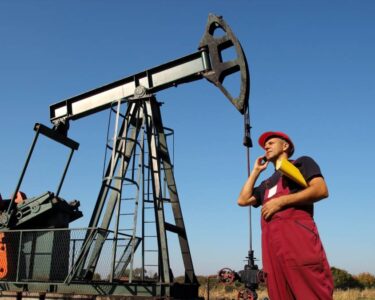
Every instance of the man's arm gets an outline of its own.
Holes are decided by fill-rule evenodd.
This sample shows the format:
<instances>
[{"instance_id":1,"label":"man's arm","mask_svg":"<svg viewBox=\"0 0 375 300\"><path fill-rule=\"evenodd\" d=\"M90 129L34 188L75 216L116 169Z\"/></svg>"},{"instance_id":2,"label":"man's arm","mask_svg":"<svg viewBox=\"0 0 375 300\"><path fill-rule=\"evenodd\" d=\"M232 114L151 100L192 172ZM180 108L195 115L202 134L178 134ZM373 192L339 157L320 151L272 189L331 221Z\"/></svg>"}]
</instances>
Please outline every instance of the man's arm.
<instances>
[{"instance_id":1,"label":"man's arm","mask_svg":"<svg viewBox=\"0 0 375 300\"><path fill-rule=\"evenodd\" d=\"M320 200L328 197L328 189L323 177L315 177L308 182L308 187L296 193L281 196L266 203L262 208L261 213L263 218L268 219L274 214L282 209L286 207L302 205L311 204Z\"/></svg>"},{"instance_id":2,"label":"man's arm","mask_svg":"<svg viewBox=\"0 0 375 300\"><path fill-rule=\"evenodd\" d=\"M257 201L253 194L255 183L259 176L261 172L265 170L267 168L268 162L262 164L263 155L262 157L258 157L254 165L254 167L250 175L244 185L237 200L238 205L243 206L256 205Z\"/></svg>"}]
</instances>

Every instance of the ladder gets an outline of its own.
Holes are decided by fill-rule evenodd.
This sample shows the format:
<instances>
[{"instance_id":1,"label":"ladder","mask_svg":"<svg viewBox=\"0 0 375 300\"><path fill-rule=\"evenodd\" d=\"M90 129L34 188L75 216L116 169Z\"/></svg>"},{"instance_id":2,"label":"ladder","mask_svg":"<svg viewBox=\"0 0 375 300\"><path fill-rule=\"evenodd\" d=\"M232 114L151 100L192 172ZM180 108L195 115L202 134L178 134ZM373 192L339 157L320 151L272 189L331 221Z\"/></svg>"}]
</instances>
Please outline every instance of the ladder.
<instances>
[{"instance_id":1,"label":"ladder","mask_svg":"<svg viewBox=\"0 0 375 300\"><path fill-rule=\"evenodd\" d=\"M125 274L126 269L130 263L129 280L133 279L133 266L134 252L142 241L142 269L141 280L145 280L144 274L148 269L157 268L157 279L160 284L170 284L173 280L170 265L167 238L167 231L177 234L184 266L186 283L197 283L194 270L175 182L172 165L168 149L165 131L162 122L160 111L160 105L153 96L147 96L135 101L128 101L126 114L120 114L120 104L116 110L116 120L115 129L117 133L110 147L111 154L89 228L100 228L94 238L88 232L85 244L71 274L70 281L76 276L87 279L92 278L98 263L104 243L108 240L110 225L113 225L112 268L110 275L110 281L118 279ZM136 238L137 215L139 203L137 199L142 193L142 238ZM165 218L164 207L167 203L171 205L174 222L166 222ZM126 191L131 186L136 187L136 198L124 196ZM121 226L125 217L134 219L132 226L125 228ZM121 204L134 202L133 210L126 212L123 208L131 206ZM127 243L119 244L119 235L129 237ZM146 226L154 227L154 231L147 230ZM110 222L115 214L114 222ZM163 182L165 186L163 193Z\"/></svg>"},{"instance_id":2,"label":"ladder","mask_svg":"<svg viewBox=\"0 0 375 300\"><path fill-rule=\"evenodd\" d=\"M113 149L116 149L116 142L123 140L122 148L119 152L121 156L119 174L118 178L121 182L121 189L117 191L116 212L114 231L112 258L112 262L114 270L110 278L122 279L128 277L130 284L133 279L133 272L134 254L141 241L137 234L138 211L142 173L142 163L144 155L144 129L140 130L140 138L138 134L138 139L134 140L128 137L121 137L118 131L120 121L125 124L131 120L126 120L126 115L121 113L121 102L119 101L116 105L112 106L109 119L111 122L111 112L115 112L114 132L114 136L111 143L107 136L106 154L109 149L112 156L110 162L114 164L114 153ZM125 160L126 146L128 141L134 142L134 151L128 163L129 167L125 173ZM133 130L137 131L140 127L144 128L143 121L142 112L140 108L137 112L136 124L130 124ZM129 273L125 272L130 263ZM110 128L110 122L108 128Z\"/></svg>"},{"instance_id":3,"label":"ladder","mask_svg":"<svg viewBox=\"0 0 375 300\"><path fill-rule=\"evenodd\" d=\"M68 283L75 277L89 279L93 276L101 254L104 243L110 239L110 229L114 229L111 239L113 243L111 257L111 269L109 278L112 283L115 273L116 268L119 276L123 275L122 269L127 265L126 261L132 262L135 249L139 244L139 239L135 235L136 229L138 201L136 198L128 198L134 201L134 208L133 212L124 212L121 204L129 199L121 196L125 185L134 185L139 192L139 184L134 180L136 172L135 164L133 162L133 172L129 166L134 159L133 158L137 144L137 140L141 127L139 123L142 118L138 116L141 113L139 105L132 102L128 104L126 113L122 114L120 110L122 102L118 101L117 106L113 111L116 113L116 120L114 124L114 137L111 144L107 142L106 148L110 150L111 154L106 170L103 175L102 184L85 239L85 242L78 259L67 280ZM129 214L133 216L133 225L129 228L119 228L122 224L120 221L124 219L125 214ZM127 240L127 244L119 244L124 249L118 260L118 245L119 239L123 242ZM130 177L125 177L129 168L131 175ZM130 260L125 253L131 253ZM95 229L95 234L91 233ZM138 181L140 176L138 173Z\"/></svg>"}]
</instances>

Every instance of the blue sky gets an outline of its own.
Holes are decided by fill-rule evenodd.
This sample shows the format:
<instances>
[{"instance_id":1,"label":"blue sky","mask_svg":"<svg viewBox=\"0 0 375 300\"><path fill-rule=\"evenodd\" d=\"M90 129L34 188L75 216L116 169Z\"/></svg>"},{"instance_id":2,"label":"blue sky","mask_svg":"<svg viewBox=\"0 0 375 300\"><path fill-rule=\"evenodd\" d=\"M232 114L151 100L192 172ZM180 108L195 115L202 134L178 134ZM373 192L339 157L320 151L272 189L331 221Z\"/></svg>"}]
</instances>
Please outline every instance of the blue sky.
<instances>
[{"instance_id":1,"label":"blue sky","mask_svg":"<svg viewBox=\"0 0 375 300\"><path fill-rule=\"evenodd\" d=\"M251 152L251 161L263 153L256 143L258 135L267 130L283 130L291 136L296 146L295 156L310 155L319 163L329 186L330 198L316 204L315 218L331 265L345 269L354 274L367 271L375 274L374 197L374 148L375 50L375 2L369 1L238 1L0 1L0 137L2 144L0 151L0 192L5 199L13 192L33 136L33 126L36 121L49 125L49 105L94 88L197 51L209 13L222 14L241 42L249 63L251 78L250 104L252 135L255 146ZM175 130L175 174L195 268L197 274L212 274L224 267L241 270L249 247L248 209L236 206L236 199L247 175L245 150L242 145L243 125L242 117L218 90L204 79L158 93L158 99L164 102L162 112L165 125ZM79 199L85 217L71 226L83 227L87 225L99 190L108 113L104 112L72 123L69 136L80 142L80 149L75 155L61 197ZM64 164L59 151L42 150L36 156L43 161L35 163L35 174L26 178L24 190L30 197L56 187L45 169ZM253 210L253 243L256 257L260 258L259 210ZM170 249L172 257L176 254Z\"/></svg>"}]
</instances>

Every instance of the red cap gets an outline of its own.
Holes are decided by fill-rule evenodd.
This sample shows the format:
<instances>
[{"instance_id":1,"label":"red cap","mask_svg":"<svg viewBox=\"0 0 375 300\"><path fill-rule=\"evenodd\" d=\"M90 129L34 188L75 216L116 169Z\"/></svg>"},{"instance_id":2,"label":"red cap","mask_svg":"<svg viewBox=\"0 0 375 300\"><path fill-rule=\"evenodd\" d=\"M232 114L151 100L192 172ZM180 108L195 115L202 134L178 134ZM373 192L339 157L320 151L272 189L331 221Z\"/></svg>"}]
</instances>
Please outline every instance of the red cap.
<instances>
[{"instance_id":1,"label":"red cap","mask_svg":"<svg viewBox=\"0 0 375 300\"><path fill-rule=\"evenodd\" d=\"M282 132L276 131L270 131L262 134L259 138L258 142L260 146L264 149L264 146L268 139L272 138L273 137L277 137L283 139L289 143L290 145L289 157L290 156L292 156L294 152L294 145L292 141L288 135Z\"/></svg>"}]
</instances>

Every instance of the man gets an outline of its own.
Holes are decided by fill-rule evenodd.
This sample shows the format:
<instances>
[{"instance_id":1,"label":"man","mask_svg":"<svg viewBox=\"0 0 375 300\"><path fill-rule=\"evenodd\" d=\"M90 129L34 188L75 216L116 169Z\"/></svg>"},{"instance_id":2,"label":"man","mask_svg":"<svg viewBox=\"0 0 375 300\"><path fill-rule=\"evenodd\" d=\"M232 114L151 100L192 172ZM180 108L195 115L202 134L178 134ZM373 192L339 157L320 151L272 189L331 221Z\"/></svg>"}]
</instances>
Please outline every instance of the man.
<instances>
[{"instance_id":1,"label":"man","mask_svg":"<svg viewBox=\"0 0 375 300\"><path fill-rule=\"evenodd\" d=\"M308 186L304 188L277 172L254 188L256 182L259 176L271 163L275 165L276 161L283 158L287 159L293 155L294 147L292 140L283 132L266 132L259 137L259 145L266 151L265 155L257 158L252 171L242 189L238 199L238 205L243 206L251 205L256 207L262 204L261 215L262 237L262 251L263 269L266 274L266 279L269 296L271 300L287 300L291 299L304 300L331 300L333 292L333 281L329 266L313 217L313 203L328 197L328 189L318 166L312 158L305 156L291 162L300 170L306 181Z\"/></svg>"}]
</instances>

